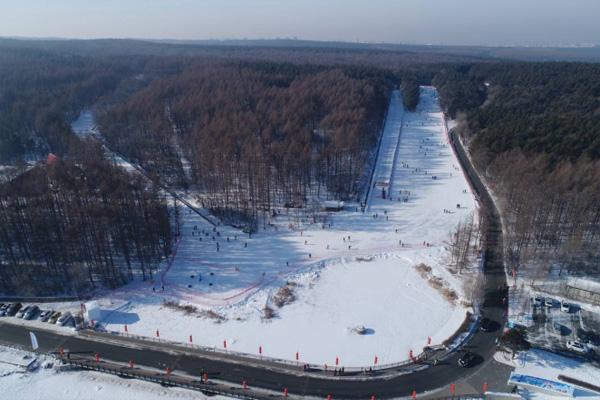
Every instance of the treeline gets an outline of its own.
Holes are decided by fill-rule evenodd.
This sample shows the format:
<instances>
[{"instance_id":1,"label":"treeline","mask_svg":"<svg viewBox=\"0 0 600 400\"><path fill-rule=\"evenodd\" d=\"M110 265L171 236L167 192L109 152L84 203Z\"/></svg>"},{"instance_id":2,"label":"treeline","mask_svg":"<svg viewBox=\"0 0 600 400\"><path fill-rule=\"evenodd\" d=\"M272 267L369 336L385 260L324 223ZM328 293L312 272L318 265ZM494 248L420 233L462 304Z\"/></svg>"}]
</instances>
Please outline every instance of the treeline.
<instances>
[{"instance_id":1,"label":"treeline","mask_svg":"<svg viewBox=\"0 0 600 400\"><path fill-rule=\"evenodd\" d=\"M252 218L277 206L306 206L310 198L327 197L345 199L357 196L362 187L366 163L376 141L387 104L389 91L394 82L394 76L381 70L365 68L334 68L265 63L235 63L222 66L193 68L175 77L159 80L122 103L110 108L99 114L100 127L110 146L139 163L147 170L176 185L191 184L200 189L204 205L216 211L241 215Z\"/></svg>"},{"instance_id":2,"label":"treeline","mask_svg":"<svg viewBox=\"0 0 600 400\"><path fill-rule=\"evenodd\" d=\"M507 231L506 245L509 252L509 268L531 268L541 275L558 266L583 272L597 269L600 252L598 239L600 203L599 173L600 145L600 65L568 63L498 63L449 66L435 76L434 84L438 86L443 103L451 115L458 117L460 134L469 142L472 157L486 176L499 200Z\"/></svg>"},{"instance_id":3,"label":"treeline","mask_svg":"<svg viewBox=\"0 0 600 400\"><path fill-rule=\"evenodd\" d=\"M473 137L473 151L480 154L483 163L488 164L498 155L517 148L528 154L547 154L553 161L566 160L575 161L583 156L593 159L600 158L600 83L600 64L554 63L490 63L448 67L435 76L434 83L439 89L444 105L453 117L460 111L466 112L466 124L463 134Z\"/></svg>"},{"instance_id":4,"label":"treeline","mask_svg":"<svg viewBox=\"0 0 600 400\"><path fill-rule=\"evenodd\" d=\"M62 155L68 151L70 138L72 134L69 124L70 119L77 114L80 109L90 104L102 94L114 89L128 68L96 59L77 56L69 56L19 48L9 49L0 46L0 163L4 164L23 159L35 159L50 151Z\"/></svg>"},{"instance_id":5,"label":"treeline","mask_svg":"<svg viewBox=\"0 0 600 400\"><path fill-rule=\"evenodd\" d=\"M0 292L4 294L33 295L80 294L98 287L116 287L134 278L151 279L159 264L171 252L172 232L166 198L155 187L149 186L138 177L129 176L119 168L102 160L102 151L99 146L87 144L73 151L69 159L57 159L46 164L41 164L0 187Z\"/></svg>"},{"instance_id":6,"label":"treeline","mask_svg":"<svg viewBox=\"0 0 600 400\"><path fill-rule=\"evenodd\" d=\"M495 192L498 195L506 224L505 243L509 251L509 265L517 269L531 264L542 267L538 271L541 277L548 272L548 268L558 267L576 273L600 272L599 264L600 258L600 162L581 159L574 163L567 161L553 163L547 155L539 155L533 158L515 150L498 156L490 166L490 172L494 178Z\"/></svg>"}]
</instances>

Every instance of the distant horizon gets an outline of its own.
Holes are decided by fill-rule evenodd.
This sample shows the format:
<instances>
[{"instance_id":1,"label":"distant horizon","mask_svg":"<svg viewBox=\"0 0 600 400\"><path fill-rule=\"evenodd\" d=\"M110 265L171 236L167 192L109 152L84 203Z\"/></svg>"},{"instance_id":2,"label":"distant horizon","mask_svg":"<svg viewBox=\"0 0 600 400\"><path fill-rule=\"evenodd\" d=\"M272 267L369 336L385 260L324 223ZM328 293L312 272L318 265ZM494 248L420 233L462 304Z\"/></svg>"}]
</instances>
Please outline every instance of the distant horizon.
<instances>
[{"instance_id":1,"label":"distant horizon","mask_svg":"<svg viewBox=\"0 0 600 400\"><path fill-rule=\"evenodd\" d=\"M518 44L465 44L461 43L453 44L437 43L370 41L358 41L315 39L310 39L299 37L247 37L239 38L235 37L211 38L180 38L158 37L83 37L39 36L28 36L0 35L0 39L4 39L40 41L46 40L59 41L90 41L113 40L125 40L170 43L212 42L261 41L295 41L300 42L323 43L355 44L360 45L376 45L438 47L471 47L494 48L576 48L580 49L600 47L600 42L596 43L592 42L588 43L530 45Z\"/></svg>"},{"instance_id":2,"label":"distant horizon","mask_svg":"<svg viewBox=\"0 0 600 400\"><path fill-rule=\"evenodd\" d=\"M276 0L104 0L100 2L83 2L79 0L29 0L25 2L4 2L0 6L0 36L31 38L98 39L105 38L151 40L271 40L296 37L312 41L379 44L401 44L453 46L514 47L583 47L600 44L600 25L597 20L600 13L600 2L588 0L452 0L367 0L287 0L283 2Z\"/></svg>"}]
</instances>

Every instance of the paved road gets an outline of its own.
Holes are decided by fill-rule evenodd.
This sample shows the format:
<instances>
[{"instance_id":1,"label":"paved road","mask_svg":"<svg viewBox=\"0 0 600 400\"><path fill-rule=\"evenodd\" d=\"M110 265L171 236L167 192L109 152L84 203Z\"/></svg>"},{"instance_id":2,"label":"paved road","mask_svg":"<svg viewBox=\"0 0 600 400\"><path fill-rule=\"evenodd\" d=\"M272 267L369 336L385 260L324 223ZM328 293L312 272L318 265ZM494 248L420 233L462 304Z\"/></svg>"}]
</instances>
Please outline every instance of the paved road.
<instances>
[{"instance_id":1,"label":"paved road","mask_svg":"<svg viewBox=\"0 0 600 400\"><path fill-rule=\"evenodd\" d=\"M90 356L97 353L103 358L122 363L134 360L137 366L145 366L162 370L167 367L198 377L205 371L212 378L237 384L246 381L250 387L259 387L280 392L286 387L290 394L319 396L323 398L330 394L335 398L368 398L374 394L377 398L407 397L414 390L420 393L446 387L451 383L456 383L458 391L480 391L478 380L485 371L495 371L495 366L491 360L495 349L495 343L501 331L489 332L476 332L464 347L481 356L482 361L477 365L467 369L456 366L459 354L455 353L437 365L409 374L402 374L397 370L388 370L384 376L334 377L320 373L305 373L298 367L244 358L232 355L223 355L188 349L173 345L161 344L129 338L111 337L109 341L87 336L84 332L78 336L64 336L52 331L27 328L0 320L0 343L29 347L29 331L36 332L41 352L52 352L61 347L81 356ZM485 291L482 311L487 317L504 325L505 313L502 300L506 293L506 282L503 264L501 227L498 213L491 198L467 158L463 148L452 131L450 137L460 160L481 202L481 210L487 216L484 270L485 276ZM498 390L493 381L488 383L490 390Z\"/></svg>"}]
</instances>

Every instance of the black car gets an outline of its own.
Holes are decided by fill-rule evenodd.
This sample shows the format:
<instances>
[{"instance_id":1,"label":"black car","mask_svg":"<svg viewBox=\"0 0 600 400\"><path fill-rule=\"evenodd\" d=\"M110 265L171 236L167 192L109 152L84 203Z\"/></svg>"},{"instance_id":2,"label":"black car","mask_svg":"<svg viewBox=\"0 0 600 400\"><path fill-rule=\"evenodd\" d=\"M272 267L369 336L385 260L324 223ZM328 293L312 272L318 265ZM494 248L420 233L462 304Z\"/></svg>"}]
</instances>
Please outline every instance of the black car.
<instances>
[{"instance_id":1,"label":"black car","mask_svg":"<svg viewBox=\"0 0 600 400\"><path fill-rule=\"evenodd\" d=\"M467 351L458 359L458 365L465 368L471 367L475 363L476 359L476 355L474 353Z\"/></svg>"},{"instance_id":2,"label":"black car","mask_svg":"<svg viewBox=\"0 0 600 400\"><path fill-rule=\"evenodd\" d=\"M484 318L481 319L480 326L480 330L483 332L490 332L494 330L494 322L489 319L484 317Z\"/></svg>"},{"instance_id":3,"label":"black car","mask_svg":"<svg viewBox=\"0 0 600 400\"><path fill-rule=\"evenodd\" d=\"M7 311L7 315L10 316L15 316L16 313L22 308L22 304L19 302L15 303L13 303L8 307Z\"/></svg>"}]
</instances>

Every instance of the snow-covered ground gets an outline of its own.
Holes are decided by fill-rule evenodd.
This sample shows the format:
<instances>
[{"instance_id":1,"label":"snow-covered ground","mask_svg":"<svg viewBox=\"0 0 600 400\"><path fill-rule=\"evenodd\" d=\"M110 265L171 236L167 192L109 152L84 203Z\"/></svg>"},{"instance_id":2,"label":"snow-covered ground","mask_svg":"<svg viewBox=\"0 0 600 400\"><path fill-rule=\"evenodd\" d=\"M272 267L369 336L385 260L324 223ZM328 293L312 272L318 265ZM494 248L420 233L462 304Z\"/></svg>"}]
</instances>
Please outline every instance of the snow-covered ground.
<instances>
[{"instance_id":1,"label":"snow-covered ground","mask_svg":"<svg viewBox=\"0 0 600 400\"><path fill-rule=\"evenodd\" d=\"M0 398L18 400L54 400L77 399L114 400L120 399L137 400L171 400L202 399L207 398L200 393L178 388L166 388L156 384L139 381L134 381L94 372L64 369L54 365L54 361L51 357L36 355L19 350L0 346ZM24 367L37 357L38 368L30 371ZM223 397L210 397L218 399Z\"/></svg>"},{"instance_id":2,"label":"snow-covered ground","mask_svg":"<svg viewBox=\"0 0 600 400\"><path fill-rule=\"evenodd\" d=\"M81 137L93 136L98 134L98 130L94 120L94 117L91 110L87 109L82 111L77 119L71 123L71 128L75 134Z\"/></svg>"},{"instance_id":3,"label":"snow-covered ground","mask_svg":"<svg viewBox=\"0 0 600 400\"><path fill-rule=\"evenodd\" d=\"M191 333L194 343L221 348L227 340L227 349L255 354L261 346L264 355L293 360L297 351L304 362L333 364L337 356L343 366L369 366L377 355L380 364L406 360L411 349L418 354L431 336L433 344L441 343L460 327L468 309L460 302L465 296L461 281L445 269L448 262L447 242L457 223L476 211L476 204L445 135L443 120L434 88L424 87L417 112L403 111L399 93L394 91L382 139L382 149L376 167L375 185L365 214L358 205L347 204L345 211L329 214L325 223L314 223L310 217L291 209L272 218L269 225L251 237L233 228L219 226L216 230L198 215L183 208L182 233L175 256L167 262L154 282L135 282L123 288L100 295L97 299L103 308L111 309L102 322L106 329L123 332L126 324L130 333L151 336L159 330L162 339L187 342ZM413 266L426 263L449 289L453 289L461 298L452 304L427 282ZM295 300L279 309L275 296L286 283ZM165 306L166 301L195 306L191 314ZM272 308L277 316L265 319L264 306ZM359 335L351 330L364 325L367 334ZM385 200L381 190L387 184Z\"/></svg>"}]
</instances>

